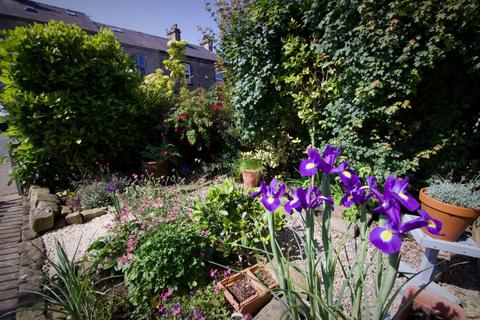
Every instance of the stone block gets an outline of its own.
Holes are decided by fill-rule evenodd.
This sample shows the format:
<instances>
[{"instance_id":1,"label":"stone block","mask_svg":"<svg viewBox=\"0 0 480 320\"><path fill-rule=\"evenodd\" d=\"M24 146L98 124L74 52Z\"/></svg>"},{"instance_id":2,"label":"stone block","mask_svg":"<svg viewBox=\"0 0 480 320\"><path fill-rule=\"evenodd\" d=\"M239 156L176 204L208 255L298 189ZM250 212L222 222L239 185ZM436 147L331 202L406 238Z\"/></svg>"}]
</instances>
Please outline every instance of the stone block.
<instances>
[{"instance_id":1,"label":"stone block","mask_svg":"<svg viewBox=\"0 0 480 320\"><path fill-rule=\"evenodd\" d=\"M59 209L58 203L54 202L41 200L42 201L39 201L36 207L40 209L49 207L52 208L53 212L56 214L58 213Z\"/></svg>"},{"instance_id":2,"label":"stone block","mask_svg":"<svg viewBox=\"0 0 480 320\"><path fill-rule=\"evenodd\" d=\"M260 310L258 314L254 317L254 320L274 320L272 319L284 320L289 319L288 311L287 310L282 302L276 299L272 299L265 307Z\"/></svg>"},{"instance_id":3,"label":"stone block","mask_svg":"<svg viewBox=\"0 0 480 320\"><path fill-rule=\"evenodd\" d=\"M40 189L36 190L32 190L32 195L30 198L30 207L35 209L40 201L54 202L58 204L60 201L59 197L53 194L47 193L46 190Z\"/></svg>"},{"instance_id":4,"label":"stone block","mask_svg":"<svg viewBox=\"0 0 480 320\"><path fill-rule=\"evenodd\" d=\"M60 209L60 215L63 216L67 216L67 215L72 213L72 209L68 206L62 205Z\"/></svg>"},{"instance_id":5,"label":"stone block","mask_svg":"<svg viewBox=\"0 0 480 320\"><path fill-rule=\"evenodd\" d=\"M54 227L54 213L52 208L46 207L48 208L36 209L31 209L29 218L30 226L35 232L40 232L48 230Z\"/></svg>"},{"instance_id":6,"label":"stone block","mask_svg":"<svg viewBox=\"0 0 480 320\"><path fill-rule=\"evenodd\" d=\"M84 221L89 221L95 218L103 215L107 213L107 211L105 207L101 208L96 208L82 211L81 214L83 218Z\"/></svg>"},{"instance_id":7,"label":"stone block","mask_svg":"<svg viewBox=\"0 0 480 320\"><path fill-rule=\"evenodd\" d=\"M82 224L83 222L82 216L79 211L75 212L74 212L67 215L65 219L69 225L76 224Z\"/></svg>"},{"instance_id":8,"label":"stone block","mask_svg":"<svg viewBox=\"0 0 480 320\"><path fill-rule=\"evenodd\" d=\"M31 185L28 192L28 198L31 198L34 191L41 191L46 193L50 193L50 192L49 188L45 187L38 186L36 185Z\"/></svg>"}]
</instances>

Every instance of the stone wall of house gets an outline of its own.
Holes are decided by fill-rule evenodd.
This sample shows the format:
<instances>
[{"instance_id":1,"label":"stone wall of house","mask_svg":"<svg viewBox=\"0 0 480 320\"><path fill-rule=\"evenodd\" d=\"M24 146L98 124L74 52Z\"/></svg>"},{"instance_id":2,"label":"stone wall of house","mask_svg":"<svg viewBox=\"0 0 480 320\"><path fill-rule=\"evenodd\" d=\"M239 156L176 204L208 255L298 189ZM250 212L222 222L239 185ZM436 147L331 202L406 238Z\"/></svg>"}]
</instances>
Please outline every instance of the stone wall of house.
<instances>
[{"instance_id":1,"label":"stone wall of house","mask_svg":"<svg viewBox=\"0 0 480 320\"><path fill-rule=\"evenodd\" d=\"M161 57L161 56L159 51L143 48L125 45L122 44L123 49L126 54L128 55L132 55L141 54L144 56L146 63L146 74L154 73L156 69L160 67L161 65L161 61L165 58Z\"/></svg>"},{"instance_id":2,"label":"stone wall of house","mask_svg":"<svg viewBox=\"0 0 480 320\"><path fill-rule=\"evenodd\" d=\"M17 27L18 26L23 26L32 23L32 21L23 20L19 18L15 19L12 19L8 17L2 16L0 14L0 30L9 29L13 29Z\"/></svg>"},{"instance_id":3,"label":"stone wall of house","mask_svg":"<svg viewBox=\"0 0 480 320\"><path fill-rule=\"evenodd\" d=\"M202 87L206 89L210 88L215 82L215 66L213 61L204 60L200 59L192 58L188 58L188 62L190 63L191 67L191 72L192 76L191 83L189 86L191 89L195 89L199 87Z\"/></svg>"}]
</instances>

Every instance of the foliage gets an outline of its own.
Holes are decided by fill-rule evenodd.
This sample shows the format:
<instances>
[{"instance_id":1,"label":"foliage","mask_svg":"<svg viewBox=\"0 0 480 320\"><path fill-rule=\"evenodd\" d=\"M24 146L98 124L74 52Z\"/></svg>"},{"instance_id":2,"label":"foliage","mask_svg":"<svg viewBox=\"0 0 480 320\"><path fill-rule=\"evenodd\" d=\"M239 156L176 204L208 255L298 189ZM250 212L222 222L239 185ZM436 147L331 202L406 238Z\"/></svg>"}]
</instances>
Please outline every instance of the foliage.
<instances>
[{"instance_id":1,"label":"foliage","mask_svg":"<svg viewBox=\"0 0 480 320\"><path fill-rule=\"evenodd\" d=\"M250 170L255 170L262 171L264 168L260 161L259 160L251 159L245 157L239 160L238 169L241 173L241 171Z\"/></svg>"},{"instance_id":2,"label":"foliage","mask_svg":"<svg viewBox=\"0 0 480 320\"><path fill-rule=\"evenodd\" d=\"M140 75L135 69L133 63L122 51L120 44L111 31L104 29L94 35L89 35L76 25L53 21L47 24L35 24L6 32L6 37L0 41L1 80L5 85L1 98L9 114L7 118L10 129L8 135L21 146L12 151L16 163L12 174L24 184L39 183L43 185L54 186L77 174L83 170L94 169L96 161L115 164L128 163L136 159L137 143L143 139L141 127L148 112L139 103L139 91Z\"/></svg>"},{"instance_id":3,"label":"foliage","mask_svg":"<svg viewBox=\"0 0 480 320\"><path fill-rule=\"evenodd\" d=\"M431 197L446 203L466 208L476 209L480 209L480 177L476 177L470 181L463 181L456 183L446 179L436 179L427 187L426 193Z\"/></svg>"},{"instance_id":4,"label":"foliage","mask_svg":"<svg viewBox=\"0 0 480 320\"><path fill-rule=\"evenodd\" d=\"M195 291L193 291L187 295L182 295L165 298L163 302L161 299L158 303L159 305L157 309L159 309L158 318L165 319L177 319L179 318L197 320L204 319L221 320L228 319L230 312L226 305L223 293L216 290L212 284L211 284L203 288ZM178 312L177 316L172 314L172 313L176 314Z\"/></svg>"},{"instance_id":5,"label":"foliage","mask_svg":"<svg viewBox=\"0 0 480 320\"><path fill-rule=\"evenodd\" d=\"M172 80L168 82L168 88L171 93L175 87L175 85L179 85L181 87L186 87L186 78L185 67L184 63L186 60L184 49L187 44L187 41L179 41L171 40L167 43L169 48L167 51L168 55L168 59L162 61L166 69L169 72L168 77Z\"/></svg>"},{"instance_id":6,"label":"foliage","mask_svg":"<svg viewBox=\"0 0 480 320\"><path fill-rule=\"evenodd\" d=\"M192 223L178 218L176 220L164 222L157 225L140 239L132 259L125 271L125 281L132 304L136 307L136 313L143 316L148 315L155 305L155 301L162 290L167 287L182 291L186 291L197 286L205 267L203 256L208 248Z\"/></svg>"},{"instance_id":7,"label":"foliage","mask_svg":"<svg viewBox=\"0 0 480 320\"><path fill-rule=\"evenodd\" d=\"M362 172L379 174L381 179L389 172L401 173L418 172L417 177L424 178L434 173L456 170L478 172L476 152L480 138L478 127L478 112L480 57L480 40L476 28L480 10L478 2L453 0L443 1L328 1L320 2L311 0L293 1L286 0L264 1L257 0L228 2L219 0L212 7L219 25L221 53L228 62L228 74L233 82L233 101L239 113L240 125L244 138L254 138L258 141L274 141L282 131L303 141L342 144L343 151Z\"/></svg>"},{"instance_id":8,"label":"foliage","mask_svg":"<svg viewBox=\"0 0 480 320\"><path fill-rule=\"evenodd\" d=\"M92 319L98 319L98 317L105 319L109 318L108 311L103 303L102 295L97 294L98 290L98 282L94 284L91 280L92 269L86 269L77 265L73 260L75 258L69 259L64 249L56 239L55 245L58 258L58 262L56 263L50 260L44 255L48 262L48 265L53 269L55 273L53 277L45 276L44 293L38 292L36 293L43 297L48 304L49 308L74 320Z\"/></svg>"},{"instance_id":9,"label":"foliage","mask_svg":"<svg viewBox=\"0 0 480 320\"><path fill-rule=\"evenodd\" d=\"M172 144L164 144L160 146L159 147L150 145L149 144L141 154L144 161L155 161L164 160L173 161L174 158L179 156L178 152L176 150L174 145Z\"/></svg>"},{"instance_id":10,"label":"foliage","mask_svg":"<svg viewBox=\"0 0 480 320\"><path fill-rule=\"evenodd\" d=\"M202 232L208 235L207 240L212 244L213 248L227 256L233 253L245 254L245 247L253 247L258 244L264 242L268 242L268 232L264 213L259 203L250 197L243 188L236 186L233 180L225 180L222 184L218 184L207 191L206 199L200 199L195 202L192 214L193 220L197 222L198 226ZM280 229L283 224L283 220L278 220L277 229Z\"/></svg>"},{"instance_id":11,"label":"foliage","mask_svg":"<svg viewBox=\"0 0 480 320\"><path fill-rule=\"evenodd\" d=\"M83 210L109 206L113 204L112 200L112 196L106 188L107 184L103 182L97 182L92 184L86 185L79 188L76 193L76 197L77 197Z\"/></svg>"}]
</instances>

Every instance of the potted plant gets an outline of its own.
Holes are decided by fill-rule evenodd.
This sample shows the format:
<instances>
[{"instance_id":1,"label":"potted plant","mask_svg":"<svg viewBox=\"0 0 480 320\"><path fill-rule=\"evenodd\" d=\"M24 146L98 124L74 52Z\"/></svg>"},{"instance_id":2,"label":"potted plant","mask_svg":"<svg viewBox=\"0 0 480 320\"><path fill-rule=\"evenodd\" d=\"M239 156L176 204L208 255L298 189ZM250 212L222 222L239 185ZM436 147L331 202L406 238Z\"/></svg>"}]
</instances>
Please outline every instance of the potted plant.
<instances>
[{"instance_id":1,"label":"potted plant","mask_svg":"<svg viewBox=\"0 0 480 320\"><path fill-rule=\"evenodd\" d=\"M249 314L254 315L270 301L272 297L270 290L276 288L278 284L270 271L263 265L256 265L222 280L219 285L223 292L225 297L235 310L242 312L244 314ZM257 273L261 277L257 278Z\"/></svg>"},{"instance_id":2,"label":"potted plant","mask_svg":"<svg viewBox=\"0 0 480 320\"><path fill-rule=\"evenodd\" d=\"M426 290L425 289L421 291L415 296L415 295L421 288L417 286L410 286L406 290L401 302L400 309L407 304L407 302L411 301L410 305L403 310L399 315L398 320L416 319L439 319L462 320L466 320L466 315L464 309L460 306L448 300Z\"/></svg>"},{"instance_id":3,"label":"potted plant","mask_svg":"<svg viewBox=\"0 0 480 320\"><path fill-rule=\"evenodd\" d=\"M260 181L264 168L260 161L253 159L244 158L239 161L238 170L242 177L243 182L245 187L250 188L259 186Z\"/></svg>"},{"instance_id":4,"label":"potted plant","mask_svg":"<svg viewBox=\"0 0 480 320\"><path fill-rule=\"evenodd\" d=\"M173 162L179 155L175 149L174 145L165 143L160 146L156 146L148 145L145 149L141 154L144 161L142 161L142 170L155 177L169 176L169 163Z\"/></svg>"},{"instance_id":5,"label":"potted plant","mask_svg":"<svg viewBox=\"0 0 480 320\"><path fill-rule=\"evenodd\" d=\"M425 227L423 230L432 237L450 241L456 241L463 233L470 223L480 215L480 191L477 190L479 178L467 182L454 183L449 180L436 179L429 187L421 189L419 197L421 204L421 209L428 213L432 217L441 221L443 226L441 231L445 236L431 235Z\"/></svg>"}]
</instances>

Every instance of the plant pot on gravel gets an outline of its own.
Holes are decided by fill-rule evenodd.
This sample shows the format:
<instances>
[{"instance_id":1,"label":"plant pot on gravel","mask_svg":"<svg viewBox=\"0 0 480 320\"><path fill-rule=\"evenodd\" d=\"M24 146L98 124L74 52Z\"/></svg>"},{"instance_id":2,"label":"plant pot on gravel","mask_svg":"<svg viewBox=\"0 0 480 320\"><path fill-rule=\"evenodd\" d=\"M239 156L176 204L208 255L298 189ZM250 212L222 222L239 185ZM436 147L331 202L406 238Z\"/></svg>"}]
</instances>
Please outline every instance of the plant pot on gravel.
<instances>
[{"instance_id":1,"label":"plant pot on gravel","mask_svg":"<svg viewBox=\"0 0 480 320\"><path fill-rule=\"evenodd\" d=\"M410 286L406 290L401 302L400 308L406 304L412 297L413 301L399 316L398 320L407 320L426 319L441 320L445 319L454 320L466 320L466 315L464 309L458 305L446 299L432 293L426 290L422 290L414 299L414 294L421 288L417 286Z\"/></svg>"},{"instance_id":2,"label":"plant pot on gravel","mask_svg":"<svg viewBox=\"0 0 480 320\"><path fill-rule=\"evenodd\" d=\"M432 217L442 222L442 230L443 236L432 235L425 227L423 231L432 237L448 241L456 241L463 233L466 229L480 214L480 192L474 190L476 182L464 183L453 183L449 181L438 181L428 187L420 190L419 198L421 202L421 209L425 211Z\"/></svg>"},{"instance_id":3,"label":"plant pot on gravel","mask_svg":"<svg viewBox=\"0 0 480 320\"><path fill-rule=\"evenodd\" d=\"M149 175L157 178L169 176L170 172L170 162L173 162L179 155L172 144L167 144L165 143L160 146L147 146L142 153L142 157L145 161L142 161L142 171L146 172Z\"/></svg>"},{"instance_id":4,"label":"plant pot on gravel","mask_svg":"<svg viewBox=\"0 0 480 320\"><path fill-rule=\"evenodd\" d=\"M259 186L260 181L264 168L260 161L251 159L244 159L246 158L240 160L238 170L241 174L244 186L248 188L254 188Z\"/></svg>"},{"instance_id":5,"label":"plant pot on gravel","mask_svg":"<svg viewBox=\"0 0 480 320\"><path fill-rule=\"evenodd\" d=\"M219 285L223 292L225 297L235 310L247 314L254 315L264 307L271 299L270 291L261 284L259 280L255 278L254 274L245 269L241 272L222 280Z\"/></svg>"}]
</instances>

